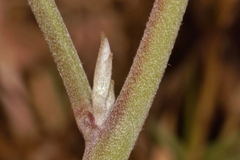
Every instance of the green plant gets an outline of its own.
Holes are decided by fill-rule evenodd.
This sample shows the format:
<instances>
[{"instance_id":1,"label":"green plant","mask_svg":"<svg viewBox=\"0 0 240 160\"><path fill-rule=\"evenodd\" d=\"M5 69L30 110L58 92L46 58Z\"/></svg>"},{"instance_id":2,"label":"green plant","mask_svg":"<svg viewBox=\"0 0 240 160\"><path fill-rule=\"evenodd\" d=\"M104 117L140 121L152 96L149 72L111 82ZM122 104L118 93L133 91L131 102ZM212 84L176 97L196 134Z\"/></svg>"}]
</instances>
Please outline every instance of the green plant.
<instances>
[{"instance_id":1,"label":"green plant","mask_svg":"<svg viewBox=\"0 0 240 160\"><path fill-rule=\"evenodd\" d=\"M85 151L83 159L127 159L133 147L144 122L146 118L164 72L180 26L181 22L188 0L156 0L152 12L139 48L128 76L120 94L115 101L113 86L113 81L111 81L112 54L106 37L103 34L95 72L93 89L91 90L89 83L65 25L57 8L54 0L28 0L33 12L49 46L69 96L78 127L82 133L85 140Z\"/></svg>"}]
</instances>

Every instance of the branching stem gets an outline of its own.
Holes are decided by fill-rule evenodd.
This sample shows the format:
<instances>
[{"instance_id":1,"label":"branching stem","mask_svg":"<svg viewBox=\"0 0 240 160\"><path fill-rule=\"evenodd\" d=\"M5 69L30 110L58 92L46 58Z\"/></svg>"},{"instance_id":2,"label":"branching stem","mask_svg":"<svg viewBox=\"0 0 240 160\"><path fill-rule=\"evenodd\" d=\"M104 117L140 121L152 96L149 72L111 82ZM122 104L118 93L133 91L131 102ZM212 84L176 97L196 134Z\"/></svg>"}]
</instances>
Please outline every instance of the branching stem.
<instances>
[{"instance_id":1,"label":"branching stem","mask_svg":"<svg viewBox=\"0 0 240 160\"><path fill-rule=\"evenodd\" d=\"M110 49L106 49L108 55L103 55L97 65L105 65L106 67L97 69L96 73L106 72L103 78L101 74L96 74L94 94L91 96L91 90L88 81L69 35L54 1L55 0L28 0L39 25L49 45L54 58L57 65L70 99L78 125L84 136L86 148L83 159L86 160L124 160L128 158L146 118L159 84L162 78L177 35L188 0L155 0L154 6L142 40L133 64L122 90L113 107L111 107L115 99L113 93L113 85L110 81L111 73L110 74L111 60L111 56ZM101 109L106 109L111 113L103 114ZM109 47L108 42L104 40L102 44ZM94 99L94 109L93 109L91 97ZM97 116L98 121L97 126L95 122ZM103 90L99 85L105 86ZM101 52L105 54L105 49ZM106 62L102 63L105 58ZM100 103L104 103L105 107Z\"/></svg>"}]
</instances>

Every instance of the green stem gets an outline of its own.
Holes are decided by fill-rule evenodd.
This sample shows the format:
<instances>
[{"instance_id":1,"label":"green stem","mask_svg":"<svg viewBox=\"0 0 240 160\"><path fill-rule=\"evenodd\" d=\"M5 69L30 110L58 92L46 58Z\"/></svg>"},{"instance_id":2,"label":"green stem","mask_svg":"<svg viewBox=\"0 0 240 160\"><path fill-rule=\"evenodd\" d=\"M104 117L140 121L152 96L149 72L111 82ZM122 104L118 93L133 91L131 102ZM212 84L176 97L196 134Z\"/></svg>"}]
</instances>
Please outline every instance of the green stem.
<instances>
[{"instance_id":1,"label":"green stem","mask_svg":"<svg viewBox=\"0 0 240 160\"><path fill-rule=\"evenodd\" d=\"M85 116L89 115L91 108L91 91L90 86L85 73L82 66L76 50L73 44L69 34L61 16L58 10L54 0L28 0L29 3L39 25L49 46L61 76L70 99L79 128L83 133L86 129L85 126L81 125L83 120Z\"/></svg>"},{"instance_id":2,"label":"green stem","mask_svg":"<svg viewBox=\"0 0 240 160\"><path fill-rule=\"evenodd\" d=\"M113 108L113 110L106 122L105 127L99 134L99 140L95 145L87 144L85 152L84 159L99 160L97 159L106 160L112 159L117 160L124 160L128 158L146 118L154 97L157 91L160 82L163 76L171 52L180 27L183 15L185 11L188 0L156 0L146 29L132 67L121 92Z\"/></svg>"},{"instance_id":3,"label":"green stem","mask_svg":"<svg viewBox=\"0 0 240 160\"><path fill-rule=\"evenodd\" d=\"M128 77L116 102L113 109L100 129L95 124L92 110L91 97L91 90L89 84L69 35L61 17L53 0L28 0L31 7L49 45L68 93L77 121L77 123L85 138L86 147L83 159L100 160L108 160L112 159L117 160L123 160L128 158L146 118L159 84L162 78L181 23L182 17L185 11L188 0L156 0L146 29L144 35Z\"/></svg>"}]
</instances>

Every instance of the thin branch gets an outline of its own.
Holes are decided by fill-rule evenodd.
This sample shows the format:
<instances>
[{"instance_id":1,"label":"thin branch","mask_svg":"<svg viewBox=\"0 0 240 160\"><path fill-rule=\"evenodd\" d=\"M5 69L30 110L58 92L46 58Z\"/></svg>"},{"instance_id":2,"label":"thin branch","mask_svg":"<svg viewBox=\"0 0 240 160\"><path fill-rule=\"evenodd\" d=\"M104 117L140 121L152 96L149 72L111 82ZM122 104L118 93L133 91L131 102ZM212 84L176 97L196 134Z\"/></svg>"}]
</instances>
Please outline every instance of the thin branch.
<instances>
[{"instance_id":1,"label":"thin branch","mask_svg":"<svg viewBox=\"0 0 240 160\"><path fill-rule=\"evenodd\" d=\"M70 99L75 116L78 122L77 123L80 129L84 133L85 128L82 124L82 119L89 114L92 109L91 106L91 91L90 86L76 51L66 27L64 23L58 10L54 0L28 0L29 3L39 25L49 46L61 76Z\"/></svg>"}]
</instances>

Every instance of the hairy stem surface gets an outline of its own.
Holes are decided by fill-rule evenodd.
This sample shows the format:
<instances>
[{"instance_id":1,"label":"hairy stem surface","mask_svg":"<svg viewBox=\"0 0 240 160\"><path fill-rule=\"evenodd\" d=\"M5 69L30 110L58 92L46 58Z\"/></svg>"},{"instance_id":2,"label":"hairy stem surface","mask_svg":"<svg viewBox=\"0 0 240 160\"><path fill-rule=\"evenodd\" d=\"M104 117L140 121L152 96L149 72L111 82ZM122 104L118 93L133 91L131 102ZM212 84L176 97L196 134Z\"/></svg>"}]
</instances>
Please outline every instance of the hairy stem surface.
<instances>
[{"instance_id":1,"label":"hairy stem surface","mask_svg":"<svg viewBox=\"0 0 240 160\"><path fill-rule=\"evenodd\" d=\"M109 117L106 122L106 126L100 133L100 139L94 146L85 152L84 159L99 160L97 159L108 160L112 159L117 160L124 160L128 158L146 118L164 72L177 35L188 0L156 0L146 29L132 67L126 81Z\"/></svg>"},{"instance_id":2,"label":"hairy stem surface","mask_svg":"<svg viewBox=\"0 0 240 160\"><path fill-rule=\"evenodd\" d=\"M95 125L93 111L91 101L91 90L88 81L69 35L54 1L55 0L28 0L39 25L49 45L55 61L57 65L70 99L78 125L83 134L86 143L86 147L83 159L100 160L124 160L128 158L146 118L159 84L162 78L180 26L183 15L185 11L188 0L156 0L146 29L132 67L122 90L113 107L107 107L111 109L111 113L99 118L100 128ZM113 86L111 81L111 86L107 85L108 90L113 93ZM106 106L108 106L108 97L104 94ZM109 94L111 105L115 98ZM99 97L99 95L92 98Z\"/></svg>"},{"instance_id":3,"label":"hairy stem surface","mask_svg":"<svg viewBox=\"0 0 240 160\"><path fill-rule=\"evenodd\" d=\"M39 25L49 46L63 81L71 102L78 125L81 131L84 132L88 131L83 124L83 122L84 121L90 121L82 118L90 114L91 108L91 91L90 86L76 51L66 27L58 10L54 0L28 0L29 3ZM88 122L84 123L84 124L89 125Z\"/></svg>"}]
</instances>

